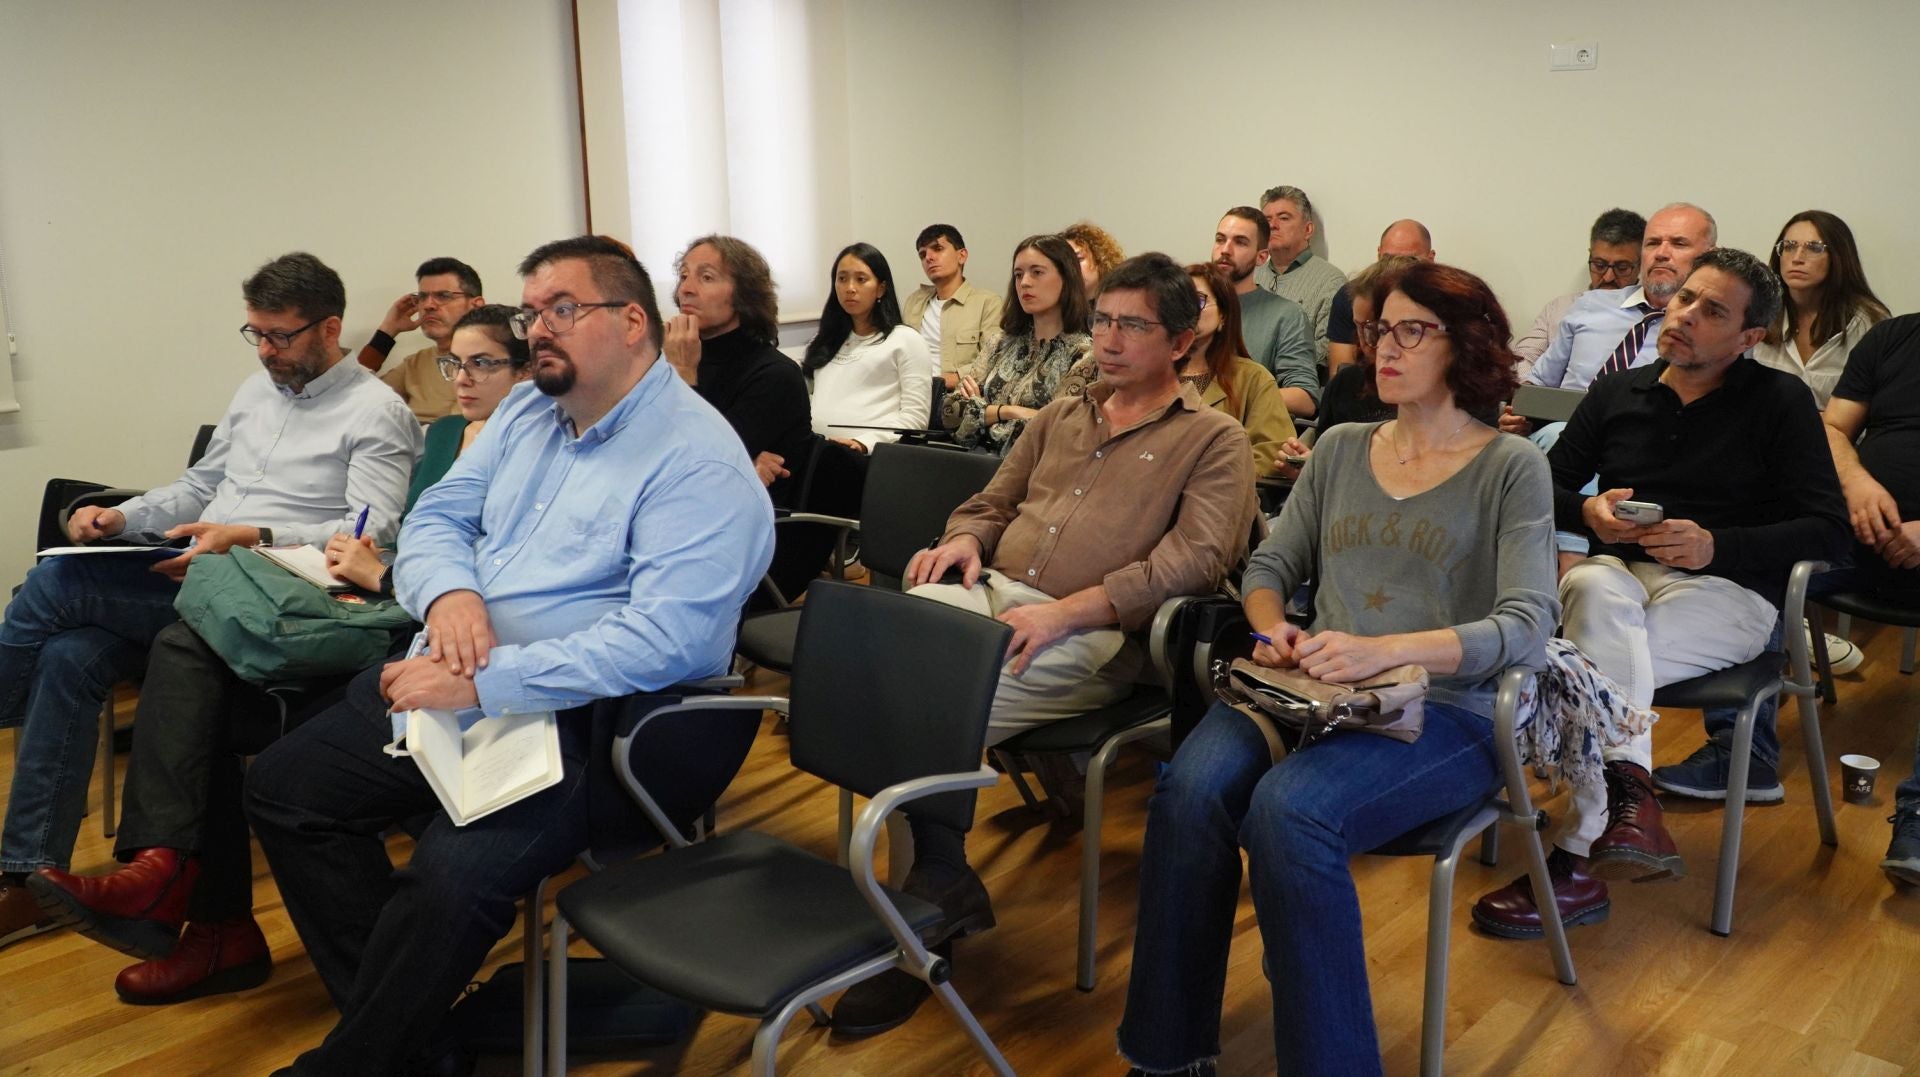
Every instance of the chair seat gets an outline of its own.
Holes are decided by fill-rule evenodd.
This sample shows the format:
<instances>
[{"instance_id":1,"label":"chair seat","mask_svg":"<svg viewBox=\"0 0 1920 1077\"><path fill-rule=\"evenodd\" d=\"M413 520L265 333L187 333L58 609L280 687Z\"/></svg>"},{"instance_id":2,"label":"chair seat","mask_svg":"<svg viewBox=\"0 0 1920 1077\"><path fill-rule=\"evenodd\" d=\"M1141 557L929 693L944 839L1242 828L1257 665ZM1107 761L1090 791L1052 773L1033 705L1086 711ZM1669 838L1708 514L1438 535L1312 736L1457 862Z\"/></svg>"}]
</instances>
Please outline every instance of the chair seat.
<instances>
[{"instance_id":1,"label":"chair seat","mask_svg":"<svg viewBox=\"0 0 1920 1077\"><path fill-rule=\"evenodd\" d=\"M1766 693L1778 685L1785 656L1778 652L1768 652L1750 661L1705 675L1665 686L1656 690L1652 703L1657 707L1692 708L1744 707L1748 701Z\"/></svg>"},{"instance_id":2,"label":"chair seat","mask_svg":"<svg viewBox=\"0 0 1920 1077\"><path fill-rule=\"evenodd\" d=\"M1101 709L1043 724L999 743L995 748L1012 754L1092 751L1114 734L1171 714L1173 702L1164 690L1150 686L1140 686L1132 695Z\"/></svg>"},{"instance_id":3,"label":"chair seat","mask_svg":"<svg viewBox=\"0 0 1920 1077\"><path fill-rule=\"evenodd\" d=\"M1483 830L1498 818L1499 810L1490 799L1483 798L1454 812L1431 821L1399 836L1370 851L1371 855L1394 856L1440 856L1456 846L1463 832L1470 836Z\"/></svg>"},{"instance_id":4,"label":"chair seat","mask_svg":"<svg viewBox=\"0 0 1920 1077\"><path fill-rule=\"evenodd\" d=\"M1809 601L1829 609L1877 623L1905 627L1920 627L1920 605L1888 601L1878 595L1848 591L1809 597Z\"/></svg>"},{"instance_id":5,"label":"chair seat","mask_svg":"<svg viewBox=\"0 0 1920 1077\"><path fill-rule=\"evenodd\" d=\"M738 1014L766 1017L811 985L896 950L895 939L860 894L849 871L758 831L741 831L660 855L624 862L567 887L558 897L559 909L606 955L634 978L698 1006ZM914 931L931 927L941 916L938 906L888 889L888 895Z\"/></svg>"},{"instance_id":6,"label":"chair seat","mask_svg":"<svg viewBox=\"0 0 1920 1077\"><path fill-rule=\"evenodd\" d=\"M780 672L791 672L801 613L801 608L794 607L752 614L742 619L737 648L738 653L757 665Z\"/></svg>"}]
</instances>

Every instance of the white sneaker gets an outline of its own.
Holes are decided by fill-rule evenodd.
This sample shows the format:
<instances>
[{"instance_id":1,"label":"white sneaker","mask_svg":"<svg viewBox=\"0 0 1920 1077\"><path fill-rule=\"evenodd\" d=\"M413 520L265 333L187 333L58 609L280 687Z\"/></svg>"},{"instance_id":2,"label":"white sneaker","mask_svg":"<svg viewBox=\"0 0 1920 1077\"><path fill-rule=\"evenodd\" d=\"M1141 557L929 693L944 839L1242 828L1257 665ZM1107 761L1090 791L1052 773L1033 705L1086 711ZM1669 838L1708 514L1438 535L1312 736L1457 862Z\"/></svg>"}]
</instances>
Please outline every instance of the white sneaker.
<instances>
[{"instance_id":1,"label":"white sneaker","mask_svg":"<svg viewBox=\"0 0 1920 1077\"><path fill-rule=\"evenodd\" d=\"M1845 638L1828 633L1824 636L1831 670L1834 675L1843 675L1851 673L1859 668L1865 658L1861 649ZM1808 643L1810 652L1812 647L1811 632Z\"/></svg>"}]
</instances>

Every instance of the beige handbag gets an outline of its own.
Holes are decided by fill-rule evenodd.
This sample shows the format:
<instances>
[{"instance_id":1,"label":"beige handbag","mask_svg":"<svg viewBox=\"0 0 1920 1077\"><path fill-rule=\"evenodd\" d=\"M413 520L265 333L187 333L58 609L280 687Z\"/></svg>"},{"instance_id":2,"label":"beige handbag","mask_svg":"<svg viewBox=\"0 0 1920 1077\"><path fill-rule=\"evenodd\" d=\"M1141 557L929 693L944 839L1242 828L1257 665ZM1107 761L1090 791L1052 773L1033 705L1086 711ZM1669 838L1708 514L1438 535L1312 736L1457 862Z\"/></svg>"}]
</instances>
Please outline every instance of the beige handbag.
<instances>
[{"instance_id":1,"label":"beige handbag","mask_svg":"<svg viewBox=\"0 0 1920 1077\"><path fill-rule=\"evenodd\" d=\"M1386 670L1360 685L1336 684L1315 679L1296 669L1278 669L1239 659L1231 663L1214 662L1213 679L1217 697L1257 724L1275 762L1289 751L1298 751L1337 731L1349 730L1372 733L1406 742L1416 741L1422 731L1428 674L1422 666L1405 665Z\"/></svg>"}]
</instances>

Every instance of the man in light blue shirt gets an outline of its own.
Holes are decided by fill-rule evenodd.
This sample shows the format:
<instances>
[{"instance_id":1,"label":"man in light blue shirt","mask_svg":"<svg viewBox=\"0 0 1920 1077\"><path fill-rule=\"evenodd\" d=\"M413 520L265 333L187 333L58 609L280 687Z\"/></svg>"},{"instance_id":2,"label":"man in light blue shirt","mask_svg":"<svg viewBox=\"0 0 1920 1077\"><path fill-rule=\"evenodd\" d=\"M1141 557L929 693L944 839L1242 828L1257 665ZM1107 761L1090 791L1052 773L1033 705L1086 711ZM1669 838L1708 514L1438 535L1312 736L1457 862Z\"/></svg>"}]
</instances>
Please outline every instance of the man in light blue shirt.
<instances>
[{"instance_id":1,"label":"man in light blue shirt","mask_svg":"<svg viewBox=\"0 0 1920 1077\"><path fill-rule=\"evenodd\" d=\"M394 579L401 603L426 624L434 653L365 671L342 701L261 754L247 775L247 810L297 929L342 1017L331 1033L285 1073L400 1073L453 1048L435 1034L447 1010L515 919L515 903L543 877L565 869L590 842L594 793L607 783L588 774L612 736L592 703L726 672L741 607L771 560L773 513L766 492L733 429L660 359L661 325L651 280L624 244L587 235L543 246L522 261L523 305L515 326L531 345L534 388L518 387L444 479L422 495L406 522ZM557 710L565 775L559 783L459 828L453 825L413 762L385 756L390 710L470 708L492 715ZM379 834L421 812L433 815L406 870L393 874Z\"/></svg>"},{"instance_id":2,"label":"man in light blue shirt","mask_svg":"<svg viewBox=\"0 0 1920 1077\"><path fill-rule=\"evenodd\" d=\"M1717 228L1710 213L1682 202L1662 208L1647 221L1641 254L1640 286L1623 295L1619 290L1602 288L1586 292L1575 300L1556 329L1548 348L1523 379L1531 384L1583 390L1602 372L1609 360L1642 321L1648 322L1642 342L1624 368L1646 365L1658 358L1656 344L1666 304L1690 271L1695 257L1717 244Z\"/></svg>"},{"instance_id":3,"label":"man in light blue shirt","mask_svg":"<svg viewBox=\"0 0 1920 1077\"><path fill-rule=\"evenodd\" d=\"M158 633L178 621L172 604L191 561L238 546L317 542L353 526L362 509L369 509L369 532L387 542L396 530L422 434L404 404L367 372L343 358L338 342L346 294L339 276L313 255L297 251L267 263L242 285L248 321L240 330L265 368L241 384L202 458L177 480L112 508L79 508L68 523L76 543L114 537L191 538L192 548L160 561L141 555L62 556L45 560L30 572L0 625L0 726L18 726L18 751L0 856L0 946L48 927L24 887L25 874L43 867L67 867L83 812L102 702L115 681L136 671Z\"/></svg>"}]
</instances>

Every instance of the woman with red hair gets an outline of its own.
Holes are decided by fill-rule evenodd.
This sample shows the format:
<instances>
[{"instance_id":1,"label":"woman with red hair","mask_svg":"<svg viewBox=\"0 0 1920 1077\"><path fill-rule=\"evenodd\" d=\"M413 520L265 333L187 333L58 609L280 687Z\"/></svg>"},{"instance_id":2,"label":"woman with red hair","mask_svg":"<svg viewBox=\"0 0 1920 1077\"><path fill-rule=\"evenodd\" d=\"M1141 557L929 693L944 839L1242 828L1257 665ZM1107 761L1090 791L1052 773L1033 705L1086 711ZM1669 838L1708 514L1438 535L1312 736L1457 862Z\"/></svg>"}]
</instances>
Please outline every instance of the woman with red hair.
<instances>
[{"instance_id":1,"label":"woman with red hair","mask_svg":"<svg viewBox=\"0 0 1920 1077\"><path fill-rule=\"evenodd\" d=\"M1275 1068L1283 1072L1366 1074L1381 1071L1351 857L1477 801L1499 783L1491 723L1497 679L1509 665L1539 663L1559 614L1552 553L1552 485L1545 457L1525 439L1500 432L1473 415L1509 394L1514 384L1508 319L1482 280L1457 268L1422 263L1375 292L1376 319L1358 327L1375 348L1368 376L1380 401L1397 407L1395 419L1334 427L1317 444L1270 536L1255 553L1243 579L1245 612L1261 639L1251 657L1262 665L1297 668L1323 681L1354 685L1404 663L1422 666L1430 676L1423 732L1412 742L1353 733L1335 734L1273 763L1265 739L1248 718L1217 703L1179 748L1150 801L1132 974L1117 1044L1130 1063L1145 1073L1204 1073L1220 1053L1220 1016L1245 848L1273 1003ZM1313 618L1305 626L1287 620L1285 601L1309 577L1317 580Z\"/></svg>"}]
</instances>

